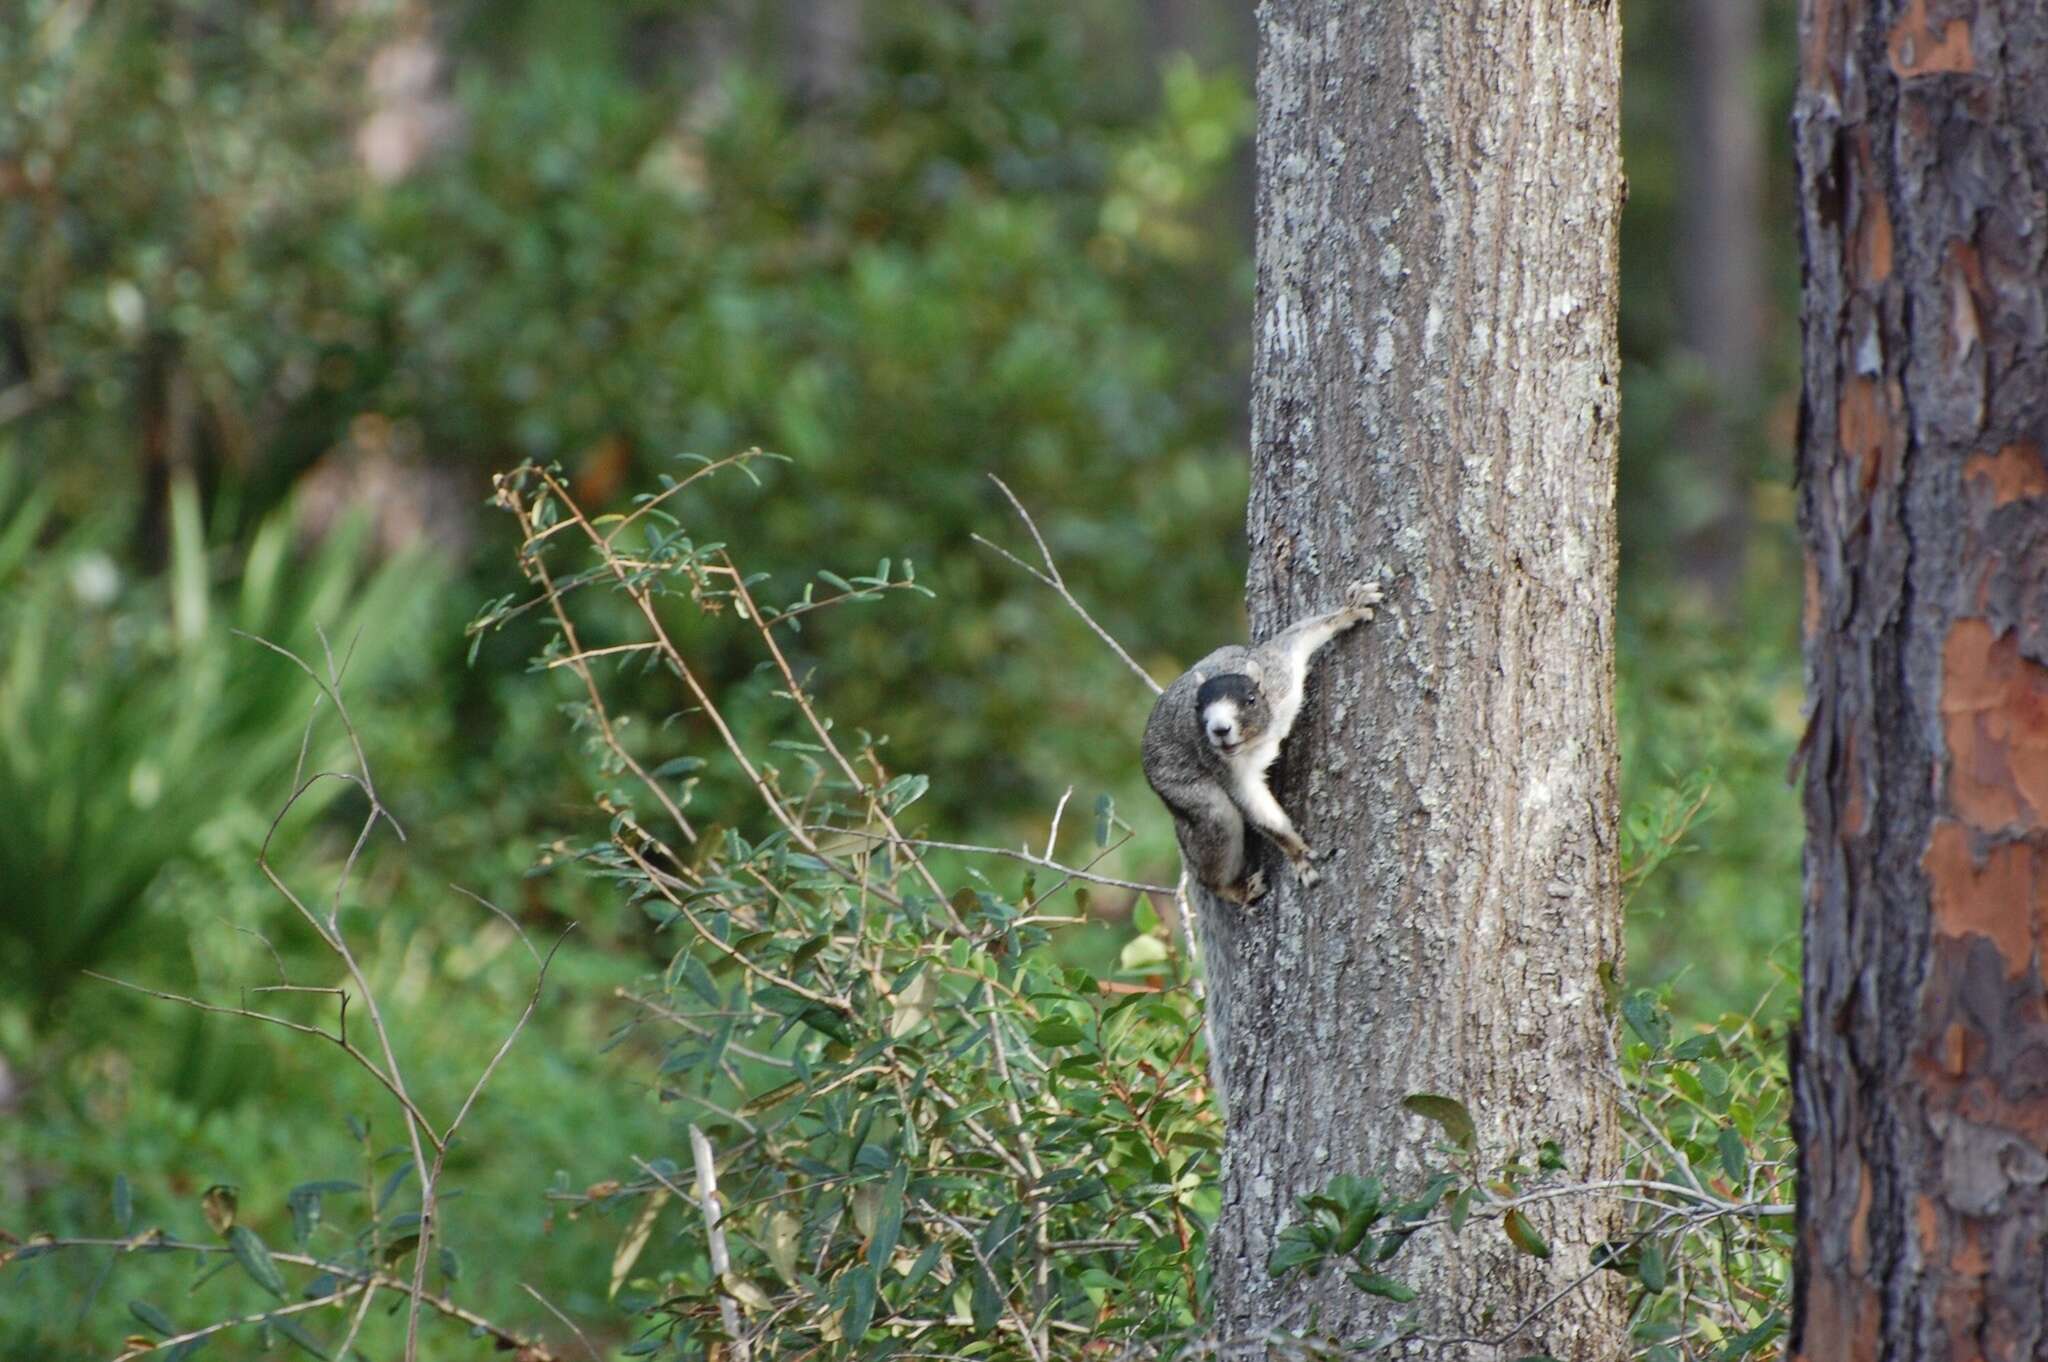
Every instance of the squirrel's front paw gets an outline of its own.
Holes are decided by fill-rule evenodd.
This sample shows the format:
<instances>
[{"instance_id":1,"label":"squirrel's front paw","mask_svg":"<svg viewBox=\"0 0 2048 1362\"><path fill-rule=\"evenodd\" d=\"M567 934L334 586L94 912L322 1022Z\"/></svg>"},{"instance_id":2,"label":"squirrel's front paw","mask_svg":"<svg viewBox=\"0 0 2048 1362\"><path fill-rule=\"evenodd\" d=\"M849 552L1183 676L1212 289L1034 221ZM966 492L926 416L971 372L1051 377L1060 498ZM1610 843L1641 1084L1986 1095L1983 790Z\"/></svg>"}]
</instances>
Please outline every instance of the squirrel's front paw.
<instances>
[{"instance_id":1,"label":"squirrel's front paw","mask_svg":"<svg viewBox=\"0 0 2048 1362\"><path fill-rule=\"evenodd\" d=\"M1352 582L1347 589L1346 600L1349 607L1362 613L1363 618L1372 619L1372 608L1383 600L1383 591L1376 581L1360 580Z\"/></svg>"},{"instance_id":2,"label":"squirrel's front paw","mask_svg":"<svg viewBox=\"0 0 2048 1362\"><path fill-rule=\"evenodd\" d=\"M1322 876L1313 861L1314 853L1310 852L1294 864L1295 875L1298 883L1304 888L1312 888L1319 884Z\"/></svg>"},{"instance_id":3,"label":"squirrel's front paw","mask_svg":"<svg viewBox=\"0 0 2048 1362\"><path fill-rule=\"evenodd\" d=\"M1253 870L1243 882L1241 903L1247 907L1261 898L1268 892L1263 870Z\"/></svg>"}]
</instances>

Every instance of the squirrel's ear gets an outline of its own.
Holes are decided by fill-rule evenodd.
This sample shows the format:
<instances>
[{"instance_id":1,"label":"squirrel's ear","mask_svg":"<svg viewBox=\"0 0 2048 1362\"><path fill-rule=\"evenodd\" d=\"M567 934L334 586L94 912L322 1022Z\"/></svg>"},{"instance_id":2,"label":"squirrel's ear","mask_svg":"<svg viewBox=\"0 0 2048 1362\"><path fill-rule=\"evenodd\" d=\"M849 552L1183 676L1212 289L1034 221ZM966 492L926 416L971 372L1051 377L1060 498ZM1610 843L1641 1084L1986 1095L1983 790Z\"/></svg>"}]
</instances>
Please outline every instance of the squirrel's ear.
<instances>
[{"instance_id":1,"label":"squirrel's ear","mask_svg":"<svg viewBox=\"0 0 2048 1362\"><path fill-rule=\"evenodd\" d=\"M1256 688L1263 688L1264 680L1263 668L1257 661L1248 659L1245 664L1244 673L1251 681Z\"/></svg>"}]
</instances>

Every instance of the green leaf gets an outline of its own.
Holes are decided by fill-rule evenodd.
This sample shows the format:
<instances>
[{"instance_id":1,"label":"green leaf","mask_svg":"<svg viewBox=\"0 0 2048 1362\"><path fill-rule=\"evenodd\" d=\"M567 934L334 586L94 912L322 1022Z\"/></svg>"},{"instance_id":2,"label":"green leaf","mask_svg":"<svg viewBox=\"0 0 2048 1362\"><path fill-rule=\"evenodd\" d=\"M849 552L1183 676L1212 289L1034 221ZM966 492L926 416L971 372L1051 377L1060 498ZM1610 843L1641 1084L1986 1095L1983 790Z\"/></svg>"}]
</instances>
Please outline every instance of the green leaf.
<instances>
[{"instance_id":1,"label":"green leaf","mask_svg":"<svg viewBox=\"0 0 2048 1362\"><path fill-rule=\"evenodd\" d=\"M155 1306L140 1299L128 1302L128 1309L132 1315L146 1326L161 1335L168 1337L179 1332L172 1320Z\"/></svg>"},{"instance_id":2,"label":"green leaf","mask_svg":"<svg viewBox=\"0 0 2048 1362\"><path fill-rule=\"evenodd\" d=\"M926 968L919 971L914 979L893 995L888 1031L891 1040L901 1040L919 1029L929 1020L932 1008L940 996L938 970Z\"/></svg>"},{"instance_id":3,"label":"green leaf","mask_svg":"<svg viewBox=\"0 0 2048 1362\"><path fill-rule=\"evenodd\" d=\"M1651 992L1640 990L1625 997L1622 1003L1622 1015L1632 1031L1655 1052L1663 1050L1669 1036L1669 1021L1657 1005Z\"/></svg>"},{"instance_id":4,"label":"green leaf","mask_svg":"<svg viewBox=\"0 0 2048 1362\"><path fill-rule=\"evenodd\" d=\"M1339 1256L1348 1254L1358 1247L1369 1229L1379 1219L1380 1205L1380 1189L1378 1183L1373 1181L1368 1192L1357 1195L1345 1215L1333 1244L1333 1252Z\"/></svg>"},{"instance_id":5,"label":"green leaf","mask_svg":"<svg viewBox=\"0 0 2048 1362\"><path fill-rule=\"evenodd\" d=\"M1434 1094L1418 1093L1404 1097L1402 1104L1405 1108L1438 1124L1453 1143L1469 1152L1476 1148L1476 1127L1470 1112L1463 1103L1453 1098Z\"/></svg>"},{"instance_id":6,"label":"green leaf","mask_svg":"<svg viewBox=\"0 0 2048 1362\"><path fill-rule=\"evenodd\" d=\"M1765 1317L1757 1326L1729 1340L1721 1355L1723 1362L1732 1362L1750 1355L1753 1350L1776 1338L1784 1329L1784 1318L1779 1312L1773 1312Z\"/></svg>"},{"instance_id":7,"label":"green leaf","mask_svg":"<svg viewBox=\"0 0 2048 1362\"><path fill-rule=\"evenodd\" d=\"M1657 1241L1650 1239L1642 1243L1637 1268L1637 1276L1647 1291L1654 1295L1662 1293L1668 1284L1668 1271L1663 1249Z\"/></svg>"},{"instance_id":8,"label":"green leaf","mask_svg":"<svg viewBox=\"0 0 2048 1362\"><path fill-rule=\"evenodd\" d=\"M1268 1258L1267 1267L1270 1276L1278 1278L1290 1271L1308 1264L1319 1262L1325 1255L1325 1250L1316 1242L1312 1228L1303 1224L1291 1224L1282 1229Z\"/></svg>"},{"instance_id":9,"label":"green leaf","mask_svg":"<svg viewBox=\"0 0 2048 1362\"><path fill-rule=\"evenodd\" d=\"M324 1183L306 1183L295 1187L287 1195L287 1206L292 1216L294 1240L304 1246L322 1219Z\"/></svg>"},{"instance_id":10,"label":"green leaf","mask_svg":"<svg viewBox=\"0 0 2048 1362\"><path fill-rule=\"evenodd\" d=\"M1469 1217L1474 1197L1474 1189L1468 1188L1460 1192L1453 1201L1449 1215L1449 1226L1454 1234L1459 1233Z\"/></svg>"},{"instance_id":11,"label":"green leaf","mask_svg":"<svg viewBox=\"0 0 2048 1362\"><path fill-rule=\"evenodd\" d=\"M326 1359L327 1355L317 1342L294 1318L287 1316L271 1316L265 1322L302 1350L318 1358Z\"/></svg>"},{"instance_id":12,"label":"green leaf","mask_svg":"<svg viewBox=\"0 0 2048 1362\"><path fill-rule=\"evenodd\" d=\"M1720 1128L1717 1139L1719 1155L1724 1169L1731 1180L1739 1185L1746 1181L1748 1169L1747 1152L1737 1132L1729 1125L1724 1124Z\"/></svg>"},{"instance_id":13,"label":"green leaf","mask_svg":"<svg viewBox=\"0 0 2048 1362\"><path fill-rule=\"evenodd\" d=\"M1061 1046L1079 1044L1087 1039L1086 1033L1077 1023L1066 1017L1057 1016L1044 1019L1031 1033L1032 1041L1045 1046Z\"/></svg>"},{"instance_id":14,"label":"green leaf","mask_svg":"<svg viewBox=\"0 0 2048 1362\"><path fill-rule=\"evenodd\" d=\"M1118 969L1124 972L1143 972L1164 964L1171 959L1171 950L1160 937L1149 933L1141 933L1126 943L1119 956Z\"/></svg>"},{"instance_id":15,"label":"green leaf","mask_svg":"<svg viewBox=\"0 0 2048 1362\"><path fill-rule=\"evenodd\" d=\"M1399 1303L1413 1302L1419 1294L1416 1290L1397 1280L1381 1274L1370 1274L1362 1272L1353 1272L1348 1275L1348 1280L1361 1291Z\"/></svg>"},{"instance_id":16,"label":"green leaf","mask_svg":"<svg viewBox=\"0 0 2048 1362\"><path fill-rule=\"evenodd\" d=\"M1639 1265L1639 1254L1635 1246L1625 1240L1611 1239L1596 1245L1591 1256L1591 1267L1611 1271L1624 1276L1635 1276Z\"/></svg>"},{"instance_id":17,"label":"green leaf","mask_svg":"<svg viewBox=\"0 0 2048 1362\"><path fill-rule=\"evenodd\" d=\"M414 1165L408 1161L400 1164L387 1178L379 1192L374 1203L375 1212L380 1215L384 1212L395 1194L414 1172Z\"/></svg>"},{"instance_id":18,"label":"green leaf","mask_svg":"<svg viewBox=\"0 0 2048 1362\"><path fill-rule=\"evenodd\" d=\"M944 1243L939 1240L932 1240L918 1256L904 1279L906 1289L913 1288L937 1265L944 1250Z\"/></svg>"},{"instance_id":19,"label":"green leaf","mask_svg":"<svg viewBox=\"0 0 2048 1362\"><path fill-rule=\"evenodd\" d=\"M236 1225L231 1232L229 1240L234 1257L252 1279L272 1294L282 1299L286 1296L285 1284L266 1246L257 1234L246 1226Z\"/></svg>"},{"instance_id":20,"label":"green leaf","mask_svg":"<svg viewBox=\"0 0 2048 1362\"><path fill-rule=\"evenodd\" d=\"M1099 796L1095 804L1094 813L1094 838L1098 848L1106 847L1110 840L1114 815L1114 800L1109 794L1105 793Z\"/></svg>"},{"instance_id":21,"label":"green leaf","mask_svg":"<svg viewBox=\"0 0 2048 1362\"><path fill-rule=\"evenodd\" d=\"M1549 1259L1551 1252L1549 1245L1518 1208L1508 1212L1504 1220L1504 1229L1511 1242L1523 1252L1539 1259Z\"/></svg>"},{"instance_id":22,"label":"green leaf","mask_svg":"<svg viewBox=\"0 0 2048 1362\"><path fill-rule=\"evenodd\" d=\"M1433 1178L1416 1197L1393 1208L1392 1215L1398 1220L1409 1222L1420 1220L1429 1215L1458 1182L1457 1176L1447 1174L1439 1174Z\"/></svg>"},{"instance_id":23,"label":"green leaf","mask_svg":"<svg viewBox=\"0 0 2048 1362\"><path fill-rule=\"evenodd\" d=\"M979 1333L986 1334L993 1330L1002 1313L1003 1296L989 1273L977 1265L972 1274L972 1290L970 1300L970 1314L974 1328Z\"/></svg>"},{"instance_id":24,"label":"green leaf","mask_svg":"<svg viewBox=\"0 0 2048 1362\"><path fill-rule=\"evenodd\" d=\"M908 1164L898 1162L882 1195L873 1235L870 1241L868 1263L878 1271L888 1263L899 1242L909 1171ZM849 1339L859 1336L848 1330ZM869 1284L872 1290L873 1280L871 1275Z\"/></svg>"},{"instance_id":25,"label":"green leaf","mask_svg":"<svg viewBox=\"0 0 2048 1362\"><path fill-rule=\"evenodd\" d=\"M1703 1034L1689 1037L1672 1048L1672 1059L1690 1062L1706 1057L1717 1056L1721 1053L1718 1038L1710 1034Z\"/></svg>"},{"instance_id":26,"label":"green leaf","mask_svg":"<svg viewBox=\"0 0 2048 1362\"><path fill-rule=\"evenodd\" d=\"M876 1301L876 1269L871 1266L860 1266L847 1273L847 1301L840 1325L845 1340L851 1344L858 1344L872 1322Z\"/></svg>"}]
</instances>

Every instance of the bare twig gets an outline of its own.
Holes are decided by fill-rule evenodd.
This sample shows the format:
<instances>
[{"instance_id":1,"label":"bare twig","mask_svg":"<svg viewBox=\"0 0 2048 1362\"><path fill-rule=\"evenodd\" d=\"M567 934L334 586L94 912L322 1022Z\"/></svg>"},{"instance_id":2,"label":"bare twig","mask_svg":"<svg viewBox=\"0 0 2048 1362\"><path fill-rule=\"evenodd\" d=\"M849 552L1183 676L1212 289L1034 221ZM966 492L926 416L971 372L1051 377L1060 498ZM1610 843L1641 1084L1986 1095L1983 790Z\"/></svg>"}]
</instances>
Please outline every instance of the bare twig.
<instances>
[{"instance_id":1,"label":"bare twig","mask_svg":"<svg viewBox=\"0 0 2048 1362\"><path fill-rule=\"evenodd\" d=\"M694 1122L688 1129L695 1167L697 1196L705 1219L711 1265L714 1273L721 1281L731 1272L731 1262L723 1224L723 1215L717 1190L715 1161L709 1140ZM733 1354L737 1362L748 1362L749 1347L742 1334L737 1304L730 1296L721 1292L719 1305L722 1325L729 1339L733 1340Z\"/></svg>"},{"instance_id":2,"label":"bare twig","mask_svg":"<svg viewBox=\"0 0 2048 1362\"><path fill-rule=\"evenodd\" d=\"M367 1292L372 1289L360 1283L352 1284L327 1295L291 1303L223 1321L160 1340L148 1340L126 1347L113 1362L125 1362L153 1351L203 1339L234 1328L307 1312L338 1303L356 1292Z\"/></svg>"},{"instance_id":3,"label":"bare twig","mask_svg":"<svg viewBox=\"0 0 2048 1362\"><path fill-rule=\"evenodd\" d=\"M131 1238L75 1237L37 1239L33 1245L38 1251L107 1248L127 1253L140 1250L216 1255L233 1253L231 1246L180 1241L159 1233ZM534 1362L552 1362L553 1356L543 1345L449 1299L428 1293L422 1301L429 1309L491 1336L510 1349L527 1349ZM302 1253L271 1250L272 1260L332 1276L352 1288L368 1287L371 1293L384 1290L410 1295L412 1288L405 1280L380 1272L369 1272ZM349 1292L340 1291L316 1301L300 1303L211 1326L210 1333L312 1305L335 1303ZM158 1340L154 1346L160 1350L181 1340Z\"/></svg>"},{"instance_id":4,"label":"bare twig","mask_svg":"<svg viewBox=\"0 0 2048 1362\"><path fill-rule=\"evenodd\" d=\"M201 1012L241 1017L274 1025L287 1030L319 1038L337 1046L393 1096L420 1127L435 1148L440 1148L442 1139L400 1084L384 1072L372 1058L346 1039L346 1035L276 1015L241 1007L210 1003L200 999L127 981L91 970L84 970L87 977L154 998L192 1008ZM339 990L315 990L336 993L343 999L344 1016L347 996Z\"/></svg>"},{"instance_id":5,"label":"bare twig","mask_svg":"<svg viewBox=\"0 0 2048 1362\"><path fill-rule=\"evenodd\" d=\"M575 1321L558 1308L529 1283L521 1282L521 1288L573 1333L594 1362L603 1362L602 1357L593 1343Z\"/></svg>"},{"instance_id":6,"label":"bare twig","mask_svg":"<svg viewBox=\"0 0 2048 1362\"><path fill-rule=\"evenodd\" d=\"M1067 877L1137 892L1170 895L1175 891L1166 886L1112 877L1073 867L1027 851L1002 847L917 838L894 839L864 830L824 825L812 825L811 831L862 837L880 841L901 841L916 848L997 856L1057 872Z\"/></svg>"},{"instance_id":7,"label":"bare twig","mask_svg":"<svg viewBox=\"0 0 2048 1362\"><path fill-rule=\"evenodd\" d=\"M1073 785L1068 785L1057 803L1050 822L1043 859L1050 860L1055 853L1062 815L1073 793Z\"/></svg>"},{"instance_id":8,"label":"bare twig","mask_svg":"<svg viewBox=\"0 0 2048 1362\"><path fill-rule=\"evenodd\" d=\"M1057 593L1069 607L1156 696L1164 690L1150 675L1081 604L1068 587L1044 538L1024 504L996 474L988 476L1002 492L1026 527L1038 549L1044 565L1043 570L1034 567L1000 546L976 533L970 536L977 542L997 553Z\"/></svg>"}]
</instances>

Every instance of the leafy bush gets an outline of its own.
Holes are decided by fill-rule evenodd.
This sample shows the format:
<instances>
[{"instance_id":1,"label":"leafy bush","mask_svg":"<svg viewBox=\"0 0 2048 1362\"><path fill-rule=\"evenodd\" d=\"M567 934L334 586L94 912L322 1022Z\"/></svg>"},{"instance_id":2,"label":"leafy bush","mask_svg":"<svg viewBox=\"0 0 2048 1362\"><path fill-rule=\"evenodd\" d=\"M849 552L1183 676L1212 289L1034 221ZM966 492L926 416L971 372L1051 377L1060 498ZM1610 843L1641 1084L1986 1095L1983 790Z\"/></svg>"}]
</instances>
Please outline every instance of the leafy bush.
<instances>
[{"instance_id":1,"label":"leafy bush","mask_svg":"<svg viewBox=\"0 0 2048 1362\"><path fill-rule=\"evenodd\" d=\"M1197 1328L1218 1121L1207 1100L1199 1009L1170 947L1148 934L1138 982L1108 983L1059 963L1048 929L1083 919L1070 905L1093 870L967 869L945 882L904 830L929 782L888 770L872 737L843 738L819 709L784 646L800 616L890 590L889 577L825 579L786 602L678 517L693 474L622 515L586 518L554 474L531 468L501 480L500 500L519 518L529 574L558 631L542 662L575 670L588 688L575 720L596 737L611 777L609 837L585 852L673 942L667 967L636 994L644 1016L618 1039L645 1055L658 1098L690 1128L694 1152L623 1169L583 1201L626 1221L612 1265L613 1287L645 1323L637 1354L695 1355L723 1335L775 1352L798 1347L852 1356L883 1347L1021 1357L1075 1356L1109 1338L1157 1339ZM760 656L805 738L750 751L668 626L676 605L721 618ZM682 685L691 708L637 743L608 705L598 675L622 663L662 671ZM743 771L758 804L751 816L720 803L713 826L694 822L697 773L711 759ZM622 595L640 619L635 638L599 646L577 634L584 592ZM1102 856L1117 825L1104 808L1094 829ZM478 622L488 629L510 617L503 606Z\"/></svg>"}]
</instances>

